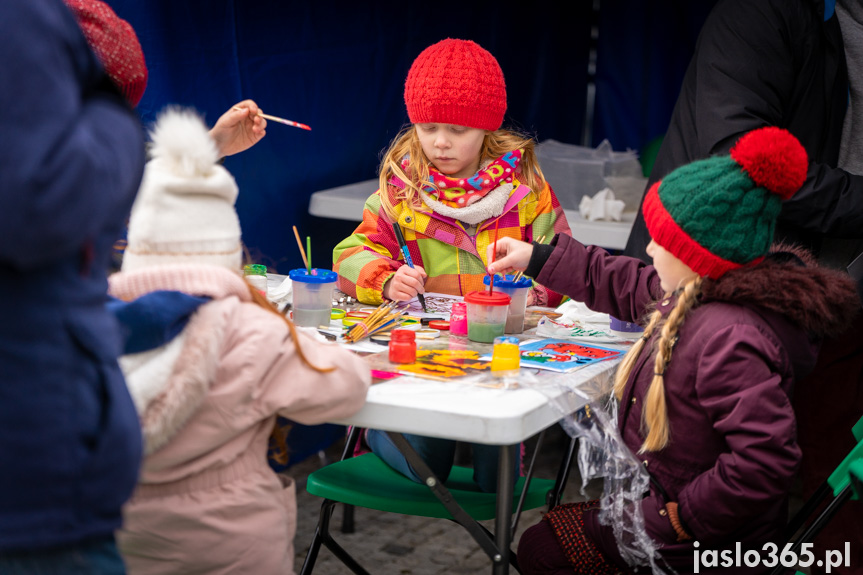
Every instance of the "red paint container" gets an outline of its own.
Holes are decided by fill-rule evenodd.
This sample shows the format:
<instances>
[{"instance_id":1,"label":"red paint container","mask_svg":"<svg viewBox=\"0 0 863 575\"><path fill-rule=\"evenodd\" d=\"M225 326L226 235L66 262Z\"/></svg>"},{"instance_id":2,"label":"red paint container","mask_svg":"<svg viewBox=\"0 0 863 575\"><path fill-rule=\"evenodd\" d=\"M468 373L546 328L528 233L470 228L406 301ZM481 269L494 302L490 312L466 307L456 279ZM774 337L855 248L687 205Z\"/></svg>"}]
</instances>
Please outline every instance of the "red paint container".
<instances>
[{"instance_id":1,"label":"red paint container","mask_svg":"<svg viewBox=\"0 0 863 575\"><path fill-rule=\"evenodd\" d=\"M414 363L416 360L416 353L417 349L415 339L416 334L413 330L401 329L396 329L391 332L391 337L389 345L389 361L393 363L406 364Z\"/></svg>"}]
</instances>

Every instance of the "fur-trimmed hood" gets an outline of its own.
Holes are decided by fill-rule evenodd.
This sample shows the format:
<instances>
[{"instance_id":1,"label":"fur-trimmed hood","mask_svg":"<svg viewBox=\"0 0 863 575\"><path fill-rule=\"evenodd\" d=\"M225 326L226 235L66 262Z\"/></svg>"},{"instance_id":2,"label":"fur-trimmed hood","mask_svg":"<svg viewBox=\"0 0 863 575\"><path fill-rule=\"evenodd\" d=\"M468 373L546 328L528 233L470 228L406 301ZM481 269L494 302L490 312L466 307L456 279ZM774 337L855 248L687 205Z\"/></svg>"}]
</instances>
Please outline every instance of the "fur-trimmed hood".
<instances>
[{"instance_id":1,"label":"fur-trimmed hood","mask_svg":"<svg viewBox=\"0 0 863 575\"><path fill-rule=\"evenodd\" d=\"M183 333L164 346L150 351L122 356L119 361L140 417L145 445L145 455L149 455L162 447L181 429L200 406L215 380L227 326L227 317L222 310L222 302L218 300L203 305L193 316Z\"/></svg>"},{"instance_id":2,"label":"fur-trimmed hood","mask_svg":"<svg viewBox=\"0 0 863 575\"><path fill-rule=\"evenodd\" d=\"M845 272L818 266L813 255L802 248L777 243L761 263L727 272L718 280L705 279L702 288L702 302L715 301L725 301L740 304L748 304L777 313L817 337L840 333L846 329L861 308L855 284Z\"/></svg>"},{"instance_id":3,"label":"fur-trimmed hood","mask_svg":"<svg viewBox=\"0 0 863 575\"><path fill-rule=\"evenodd\" d=\"M228 326L224 300L231 297L245 302L250 300L249 287L239 275L223 267L203 264L157 266L113 275L110 279L110 294L128 302L160 290L178 290L185 293L208 297L214 300L204 304L194 313L182 333L166 344L151 350L123 355L119 361L140 418L145 442L145 454L149 455L162 447L182 428L203 402L214 381Z\"/></svg>"}]
</instances>

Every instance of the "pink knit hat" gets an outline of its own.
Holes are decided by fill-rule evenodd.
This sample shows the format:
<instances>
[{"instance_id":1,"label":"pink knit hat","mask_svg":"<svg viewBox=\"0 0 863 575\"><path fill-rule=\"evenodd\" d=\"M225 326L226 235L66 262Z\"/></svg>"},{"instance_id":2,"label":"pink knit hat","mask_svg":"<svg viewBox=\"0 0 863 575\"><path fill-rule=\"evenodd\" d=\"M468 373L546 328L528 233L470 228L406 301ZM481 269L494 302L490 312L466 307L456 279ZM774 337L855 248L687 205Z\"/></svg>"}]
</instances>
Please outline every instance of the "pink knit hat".
<instances>
[{"instance_id":1,"label":"pink knit hat","mask_svg":"<svg viewBox=\"0 0 863 575\"><path fill-rule=\"evenodd\" d=\"M122 93L132 107L136 106L140 100L146 87L148 74L143 52L136 34L130 24L117 16L115 12L106 4L98 0L65 0L78 22L88 43L101 62L107 74Z\"/></svg>"},{"instance_id":2,"label":"pink knit hat","mask_svg":"<svg viewBox=\"0 0 863 575\"><path fill-rule=\"evenodd\" d=\"M503 73L495 57L473 41L448 38L430 46L421 52L410 68L405 84L405 101L411 123L445 123L487 130L495 130L501 127L506 109L506 89Z\"/></svg>"}]
</instances>

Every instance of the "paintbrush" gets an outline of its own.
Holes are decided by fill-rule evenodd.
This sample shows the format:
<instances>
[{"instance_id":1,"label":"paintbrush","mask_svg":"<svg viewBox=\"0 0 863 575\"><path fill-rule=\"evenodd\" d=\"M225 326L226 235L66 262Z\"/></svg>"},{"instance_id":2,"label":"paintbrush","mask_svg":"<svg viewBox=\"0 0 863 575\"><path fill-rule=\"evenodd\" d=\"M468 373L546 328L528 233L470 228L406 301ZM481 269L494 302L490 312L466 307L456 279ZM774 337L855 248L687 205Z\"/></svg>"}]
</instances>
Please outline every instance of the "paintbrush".
<instances>
[{"instance_id":1,"label":"paintbrush","mask_svg":"<svg viewBox=\"0 0 863 575\"><path fill-rule=\"evenodd\" d=\"M301 123L285 119L275 116L269 115L259 111L257 115L266 119L271 120L276 122L310 131L312 130L308 125ZM233 110L240 111L244 108L234 107Z\"/></svg>"},{"instance_id":2,"label":"paintbrush","mask_svg":"<svg viewBox=\"0 0 863 575\"><path fill-rule=\"evenodd\" d=\"M495 223L495 236L494 243L492 261L492 265L496 260L496 247L498 239L499 228L499 224L500 218L498 218ZM490 281L490 286L489 293L493 293L495 274L492 274Z\"/></svg>"},{"instance_id":3,"label":"paintbrush","mask_svg":"<svg viewBox=\"0 0 863 575\"><path fill-rule=\"evenodd\" d=\"M393 222L392 226L399 246L402 252L406 263L412 270L415 267L411 256L398 222ZM422 307L423 311L427 313L427 308L425 299L423 294L418 293L417 296L419 302Z\"/></svg>"},{"instance_id":4,"label":"paintbrush","mask_svg":"<svg viewBox=\"0 0 863 575\"><path fill-rule=\"evenodd\" d=\"M395 323L400 325L398 319L405 314L408 308L407 305L403 308L393 311L396 302L393 301L388 304L383 304L374 312L370 316L354 326L344 337L354 343L366 337L393 328Z\"/></svg>"},{"instance_id":5,"label":"paintbrush","mask_svg":"<svg viewBox=\"0 0 863 575\"><path fill-rule=\"evenodd\" d=\"M394 301L386 304L382 304L371 314L353 327L346 335L347 338L356 341L369 334L370 326L377 325L378 321L392 309L395 304Z\"/></svg>"}]
</instances>

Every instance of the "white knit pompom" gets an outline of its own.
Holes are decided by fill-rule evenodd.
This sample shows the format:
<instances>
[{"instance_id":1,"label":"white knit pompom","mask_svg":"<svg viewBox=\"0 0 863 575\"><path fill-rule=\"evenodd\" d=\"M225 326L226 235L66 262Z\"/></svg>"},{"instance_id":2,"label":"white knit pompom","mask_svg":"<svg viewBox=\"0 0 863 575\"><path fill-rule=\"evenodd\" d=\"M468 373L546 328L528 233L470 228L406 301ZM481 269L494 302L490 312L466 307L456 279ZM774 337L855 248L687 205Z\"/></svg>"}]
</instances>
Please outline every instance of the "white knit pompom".
<instances>
[{"instance_id":1,"label":"white knit pompom","mask_svg":"<svg viewBox=\"0 0 863 575\"><path fill-rule=\"evenodd\" d=\"M165 167L179 177L195 177L208 175L218 159L218 150L203 120L192 110L173 107L165 110L158 116L156 124L151 134L152 145L151 154L153 158L158 158L165 162Z\"/></svg>"},{"instance_id":2,"label":"white knit pompom","mask_svg":"<svg viewBox=\"0 0 863 575\"><path fill-rule=\"evenodd\" d=\"M153 145L140 188L131 211L122 270L130 271L153 266L183 264L205 264L226 267L238 273L241 269L242 252L240 223L234 207L238 192L235 180L227 170L216 162L218 153L204 123L194 111L172 108L160 114L152 134Z\"/></svg>"}]
</instances>

